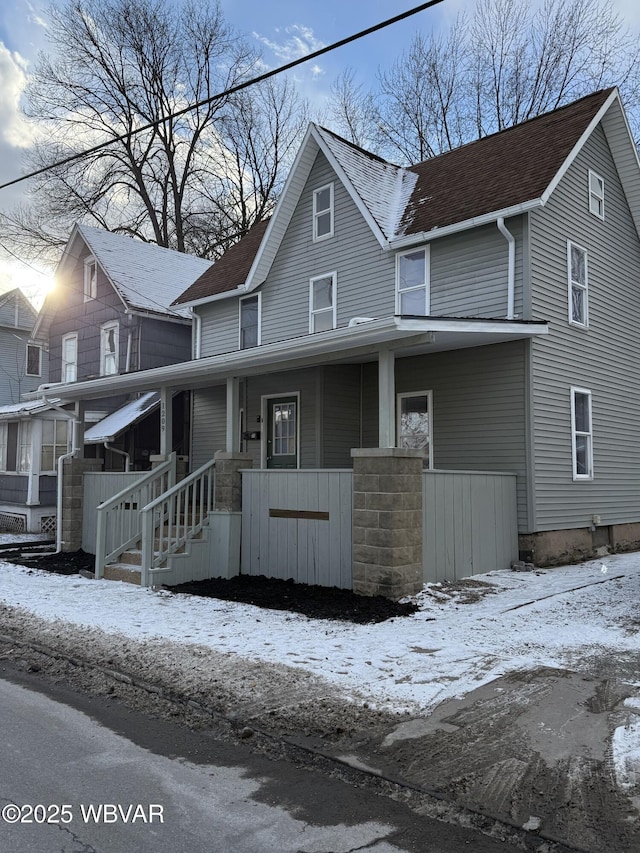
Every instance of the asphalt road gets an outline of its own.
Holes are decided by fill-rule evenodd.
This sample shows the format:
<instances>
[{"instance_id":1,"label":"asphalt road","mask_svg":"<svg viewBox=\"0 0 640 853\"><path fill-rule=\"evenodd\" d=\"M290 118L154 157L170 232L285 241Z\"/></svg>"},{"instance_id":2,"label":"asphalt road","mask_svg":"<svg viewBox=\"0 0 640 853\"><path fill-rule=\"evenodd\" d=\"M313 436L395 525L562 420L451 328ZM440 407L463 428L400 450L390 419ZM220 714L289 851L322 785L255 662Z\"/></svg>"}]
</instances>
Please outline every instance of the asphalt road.
<instances>
[{"instance_id":1,"label":"asphalt road","mask_svg":"<svg viewBox=\"0 0 640 853\"><path fill-rule=\"evenodd\" d=\"M0 850L15 853L169 853L270 853L367 850L376 853L415 851L422 853L507 853L515 848L462 828L417 815L406 806L354 785L278 760L255 754L248 744L224 741L207 732L197 731L133 711L113 700L77 693L3 664L0 681L0 715L3 747L0 768Z\"/></svg>"}]
</instances>

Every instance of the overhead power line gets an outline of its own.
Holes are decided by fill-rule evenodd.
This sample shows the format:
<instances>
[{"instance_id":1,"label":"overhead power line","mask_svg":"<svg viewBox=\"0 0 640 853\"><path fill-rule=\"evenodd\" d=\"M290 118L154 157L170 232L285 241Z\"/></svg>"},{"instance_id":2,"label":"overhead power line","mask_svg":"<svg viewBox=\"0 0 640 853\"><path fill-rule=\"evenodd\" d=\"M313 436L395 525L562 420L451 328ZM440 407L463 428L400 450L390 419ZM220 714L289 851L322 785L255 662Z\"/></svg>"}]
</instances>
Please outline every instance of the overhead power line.
<instances>
[{"instance_id":1,"label":"overhead power line","mask_svg":"<svg viewBox=\"0 0 640 853\"><path fill-rule=\"evenodd\" d=\"M411 9L313 52L234 86L214 95L196 102L159 120L153 121L134 130L120 135L49 165L0 185L0 190L37 176L107 148L117 142L128 139L135 135L157 127L165 122L179 117L219 99L243 90L294 68L300 65L408 18L443 2L443 0L431 0Z\"/></svg>"}]
</instances>

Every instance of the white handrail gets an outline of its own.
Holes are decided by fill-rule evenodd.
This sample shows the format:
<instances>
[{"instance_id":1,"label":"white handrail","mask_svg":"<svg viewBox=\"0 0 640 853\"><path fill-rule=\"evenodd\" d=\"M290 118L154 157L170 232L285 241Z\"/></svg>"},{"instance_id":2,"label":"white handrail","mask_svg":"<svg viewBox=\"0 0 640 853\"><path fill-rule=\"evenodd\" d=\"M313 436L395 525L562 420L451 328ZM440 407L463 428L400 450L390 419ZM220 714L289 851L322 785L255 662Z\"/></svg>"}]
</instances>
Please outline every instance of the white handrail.
<instances>
[{"instance_id":1,"label":"white handrail","mask_svg":"<svg viewBox=\"0 0 640 853\"><path fill-rule=\"evenodd\" d=\"M129 485L97 507L95 574L96 578L103 577L105 564L113 561L128 548L140 540L142 531L138 509L141 505L146 505L158 485L162 492L175 484L176 454L172 453L169 459L140 478L133 486ZM109 546L106 545L109 537Z\"/></svg>"},{"instance_id":2,"label":"white handrail","mask_svg":"<svg viewBox=\"0 0 640 853\"><path fill-rule=\"evenodd\" d=\"M213 488L215 461L210 460L190 475L144 506L140 512L142 533L142 547L141 586L149 586L149 573L166 562L168 556L182 549L189 538L197 535L204 526L209 512L213 507Z\"/></svg>"}]
</instances>

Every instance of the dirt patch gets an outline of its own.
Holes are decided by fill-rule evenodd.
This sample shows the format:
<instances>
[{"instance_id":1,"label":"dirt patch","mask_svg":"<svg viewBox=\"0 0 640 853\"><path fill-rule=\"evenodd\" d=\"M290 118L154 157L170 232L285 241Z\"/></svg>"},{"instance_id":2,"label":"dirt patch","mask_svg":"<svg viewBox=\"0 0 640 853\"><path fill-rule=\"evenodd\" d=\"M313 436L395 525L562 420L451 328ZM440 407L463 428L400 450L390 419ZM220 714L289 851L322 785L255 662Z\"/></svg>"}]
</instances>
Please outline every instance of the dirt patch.
<instances>
[{"instance_id":1,"label":"dirt patch","mask_svg":"<svg viewBox=\"0 0 640 853\"><path fill-rule=\"evenodd\" d=\"M344 589L296 583L292 581L265 577L241 575L230 579L212 579L187 583L171 587L163 587L166 591L250 604L267 609L295 612L312 618L348 621L359 624L378 623L394 617L413 615L418 609L414 602L398 603L381 596L361 596ZM2 554L3 559L32 568L68 575L94 571L94 557L80 550L75 552L63 552L56 554L26 554L22 552L13 552Z\"/></svg>"}]
</instances>

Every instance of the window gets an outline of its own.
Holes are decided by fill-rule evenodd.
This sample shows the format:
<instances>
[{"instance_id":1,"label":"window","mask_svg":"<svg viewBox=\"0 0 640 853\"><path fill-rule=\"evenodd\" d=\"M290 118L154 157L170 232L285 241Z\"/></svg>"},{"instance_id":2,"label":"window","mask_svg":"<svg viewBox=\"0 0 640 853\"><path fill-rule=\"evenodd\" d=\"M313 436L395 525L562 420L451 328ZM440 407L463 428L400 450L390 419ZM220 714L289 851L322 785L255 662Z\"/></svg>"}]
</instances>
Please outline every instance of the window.
<instances>
[{"instance_id":1,"label":"window","mask_svg":"<svg viewBox=\"0 0 640 853\"><path fill-rule=\"evenodd\" d=\"M578 325L584 327L588 327L588 274L587 251L568 240L567 249L568 253L569 289L569 322L574 325Z\"/></svg>"},{"instance_id":2,"label":"window","mask_svg":"<svg viewBox=\"0 0 640 853\"><path fill-rule=\"evenodd\" d=\"M61 382L75 382L77 378L78 342L78 337L76 332L63 336L62 341L62 357Z\"/></svg>"},{"instance_id":3,"label":"window","mask_svg":"<svg viewBox=\"0 0 640 853\"><path fill-rule=\"evenodd\" d=\"M56 471L57 462L58 458L69 450L69 427L70 421L67 419L56 419L42 421L41 466L41 472Z\"/></svg>"},{"instance_id":4,"label":"window","mask_svg":"<svg viewBox=\"0 0 640 853\"><path fill-rule=\"evenodd\" d=\"M31 470L31 449L32 443L31 439L32 425L31 421L21 421L19 425L18 458L17 472L22 473L29 473Z\"/></svg>"},{"instance_id":5,"label":"window","mask_svg":"<svg viewBox=\"0 0 640 853\"><path fill-rule=\"evenodd\" d=\"M119 364L118 360L119 326L118 322L110 322L101 326L100 371L101 375L112 375L118 373Z\"/></svg>"},{"instance_id":6,"label":"window","mask_svg":"<svg viewBox=\"0 0 640 853\"><path fill-rule=\"evenodd\" d=\"M591 392L587 390L578 388L571 388L571 397L572 440L573 480L593 480L593 465Z\"/></svg>"},{"instance_id":7,"label":"window","mask_svg":"<svg viewBox=\"0 0 640 853\"><path fill-rule=\"evenodd\" d=\"M245 349L257 346L261 343L261 294L240 298L240 322L239 343L240 349Z\"/></svg>"},{"instance_id":8,"label":"window","mask_svg":"<svg viewBox=\"0 0 640 853\"><path fill-rule=\"evenodd\" d=\"M27 344L26 375L40 377L41 375L41 361L42 349L40 345Z\"/></svg>"},{"instance_id":9,"label":"window","mask_svg":"<svg viewBox=\"0 0 640 853\"><path fill-rule=\"evenodd\" d=\"M396 264L396 288L397 294L396 313L403 315L427 316L430 310L429 299L429 276L428 272L429 246L421 249L408 251L397 255Z\"/></svg>"},{"instance_id":10,"label":"window","mask_svg":"<svg viewBox=\"0 0 640 853\"><path fill-rule=\"evenodd\" d=\"M397 401L397 447L423 450L428 467L432 467L432 404L432 391L424 391L398 394Z\"/></svg>"},{"instance_id":11,"label":"window","mask_svg":"<svg viewBox=\"0 0 640 853\"><path fill-rule=\"evenodd\" d=\"M7 431L8 426L7 422L0 422L0 471L7 471Z\"/></svg>"},{"instance_id":12,"label":"window","mask_svg":"<svg viewBox=\"0 0 640 853\"><path fill-rule=\"evenodd\" d=\"M590 169L588 174L589 188L589 208L590 212L599 218L604 220L604 179Z\"/></svg>"},{"instance_id":13,"label":"window","mask_svg":"<svg viewBox=\"0 0 640 853\"><path fill-rule=\"evenodd\" d=\"M290 456L296 453L296 435L297 431L296 420L296 402L292 401L290 402L277 402L273 404L272 412L273 422L273 456Z\"/></svg>"},{"instance_id":14,"label":"window","mask_svg":"<svg viewBox=\"0 0 640 853\"><path fill-rule=\"evenodd\" d=\"M314 191L313 196L313 240L316 241L322 240L333 236L334 232L333 212L334 206L334 187L332 183Z\"/></svg>"},{"instance_id":15,"label":"window","mask_svg":"<svg viewBox=\"0 0 640 853\"><path fill-rule=\"evenodd\" d=\"M91 257L85 260L84 265L84 302L95 299L97 296L97 263L95 259Z\"/></svg>"},{"instance_id":16,"label":"window","mask_svg":"<svg viewBox=\"0 0 640 853\"><path fill-rule=\"evenodd\" d=\"M337 275L334 273L310 279L310 314L309 331L312 333L330 330L336 327L336 283Z\"/></svg>"}]
</instances>

